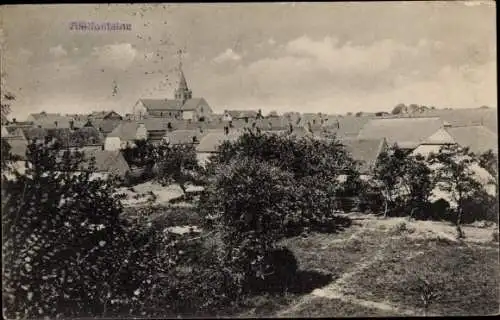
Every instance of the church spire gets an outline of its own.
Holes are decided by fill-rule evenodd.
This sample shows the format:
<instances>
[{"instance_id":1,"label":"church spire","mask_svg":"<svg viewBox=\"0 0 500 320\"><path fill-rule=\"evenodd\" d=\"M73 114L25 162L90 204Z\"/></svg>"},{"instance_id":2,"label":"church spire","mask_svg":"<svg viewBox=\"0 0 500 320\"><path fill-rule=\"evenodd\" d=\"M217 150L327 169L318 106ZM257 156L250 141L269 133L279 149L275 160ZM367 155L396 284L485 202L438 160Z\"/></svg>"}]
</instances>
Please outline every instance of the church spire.
<instances>
[{"instance_id":1,"label":"church spire","mask_svg":"<svg viewBox=\"0 0 500 320\"><path fill-rule=\"evenodd\" d=\"M186 79L185 78L182 68L182 50L177 51L179 58L179 85L175 92L175 99L180 101L181 105L185 103L186 101L187 100L192 98L192 91L188 88Z\"/></svg>"}]
</instances>

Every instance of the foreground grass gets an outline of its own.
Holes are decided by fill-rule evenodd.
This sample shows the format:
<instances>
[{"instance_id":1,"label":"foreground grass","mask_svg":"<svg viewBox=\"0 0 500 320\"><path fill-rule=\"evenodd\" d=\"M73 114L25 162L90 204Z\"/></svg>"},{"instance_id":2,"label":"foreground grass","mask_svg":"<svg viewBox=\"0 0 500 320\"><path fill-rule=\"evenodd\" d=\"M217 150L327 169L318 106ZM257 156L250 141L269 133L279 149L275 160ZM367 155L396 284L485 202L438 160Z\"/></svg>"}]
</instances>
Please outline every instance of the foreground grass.
<instances>
[{"instance_id":1,"label":"foreground grass","mask_svg":"<svg viewBox=\"0 0 500 320\"><path fill-rule=\"evenodd\" d=\"M388 316L403 315L396 310L373 308L356 303L356 299L376 303L384 303L410 311L415 315L423 315L422 292L419 286L424 278L439 296L431 302L427 310L428 314L443 315L485 315L498 313L498 279L499 275L498 243L475 242L463 243L453 241L450 237L443 237L446 226L439 223L425 222L425 230L402 225L400 220L392 219L384 220L367 218L360 222L355 221L351 227L334 234L311 233L306 236L297 236L283 240L280 244L291 250L297 259L299 270L298 288L276 293L263 293L245 298L240 305L218 311L218 316L263 317L290 316L295 317L329 317ZM171 226L196 225L200 223L200 218L192 208L157 207L151 214L151 219L165 227ZM353 303L347 299L340 300L333 297L317 297L312 294L314 289L327 287L343 280L340 293L347 297L352 297ZM474 233L476 239L490 237L491 230L476 228L467 232ZM210 236L207 243L214 240ZM135 208L128 214L134 214ZM348 274L348 280L342 279Z\"/></svg>"},{"instance_id":2,"label":"foreground grass","mask_svg":"<svg viewBox=\"0 0 500 320\"><path fill-rule=\"evenodd\" d=\"M349 280L341 287L341 292L345 297L377 303L386 303L407 310L412 310L413 315L423 315L424 311L421 297L423 292L420 286L424 278L438 296L430 304L426 314L445 315L483 315L498 314L499 310L498 278L499 274L498 243L458 243L439 236L432 237L427 233L422 237L388 219L386 225L370 227L370 221L365 221L362 227L356 225L339 234L311 234L308 238L297 237L288 239L283 243L294 252L301 268L326 271L331 273L333 277L332 284L344 275L350 273ZM295 317L342 316L389 316L398 315L398 310L390 311L367 307L333 298L313 297L295 309L290 304L277 313ZM477 229L476 232L490 233ZM287 313L286 308L294 310ZM437 229L442 227L436 224Z\"/></svg>"},{"instance_id":3,"label":"foreground grass","mask_svg":"<svg viewBox=\"0 0 500 320\"><path fill-rule=\"evenodd\" d=\"M423 307L421 296L423 292L420 286L424 278L438 295L434 302L432 300L427 312L442 315L485 315L498 313L498 279L499 273L498 248L492 247L459 245L438 241L421 241L409 240L402 237L399 243L392 243L386 253L386 259L376 262L369 268L360 273L351 284L350 291L355 292L354 297L380 302L388 301L411 308L418 309ZM421 253L412 258L409 253Z\"/></svg>"}]
</instances>

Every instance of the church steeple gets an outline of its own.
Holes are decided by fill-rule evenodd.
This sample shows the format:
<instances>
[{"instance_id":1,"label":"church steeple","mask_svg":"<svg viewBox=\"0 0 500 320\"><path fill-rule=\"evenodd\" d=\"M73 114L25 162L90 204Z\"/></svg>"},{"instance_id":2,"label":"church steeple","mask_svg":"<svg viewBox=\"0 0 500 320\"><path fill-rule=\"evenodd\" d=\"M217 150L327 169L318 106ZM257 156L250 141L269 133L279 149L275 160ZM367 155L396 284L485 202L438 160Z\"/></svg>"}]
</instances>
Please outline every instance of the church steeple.
<instances>
[{"instance_id":1,"label":"church steeple","mask_svg":"<svg viewBox=\"0 0 500 320\"><path fill-rule=\"evenodd\" d=\"M175 99L179 101L182 106L186 101L187 100L192 98L192 91L188 88L186 79L185 78L182 68L182 50L178 50L179 60L179 85L177 89L175 91Z\"/></svg>"}]
</instances>

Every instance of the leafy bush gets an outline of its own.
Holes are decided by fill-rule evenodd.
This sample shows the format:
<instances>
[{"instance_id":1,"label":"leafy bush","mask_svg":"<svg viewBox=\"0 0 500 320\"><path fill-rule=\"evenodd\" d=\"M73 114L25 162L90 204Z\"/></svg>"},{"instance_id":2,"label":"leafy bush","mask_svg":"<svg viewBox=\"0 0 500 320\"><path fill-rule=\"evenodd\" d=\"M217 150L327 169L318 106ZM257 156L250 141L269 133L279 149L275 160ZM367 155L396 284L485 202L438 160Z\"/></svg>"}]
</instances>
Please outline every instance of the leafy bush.
<instances>
[{"instance_id":1,"label":"leafy bush","mask_svg":"<svg viewBox=\"0 0 500 320\"><path fill-rule=\"evenodd\" d=\"M79 169L82 159L82 153L66 151L61 158L58 144L44 145L30 144L27 153L28 164L25 176L17 173L15 180L3 181L2 196L2 209L4 272L4 314L8 317L37 317L62 315L77 316L100 314L103 310L104 295L108 292L107 288L113 285L108 279L116 272L116 261L121 261L127 233L119 216L121 208L118 198L113 195L113 182L99 179L91 179L92 170L83 170L79 176L71 173Z\"/></svg>"},{"instance_id":2,"label":"leafy bush","mask_svg":"<svg viewBox=\"0 0 500 320\"><path fill-rule=\"evenodd\" d=\"M428 218L429 208L430 204L428 199L434 186L434 182L431 170L423 157L408 155L405 151L395 145L382 153L375 169L375 183L369 191L372 193L379 193L384 201L384 211L385 215L398 216L404 216L408 215L420 219L424 219Z\"/></svg>"},{"instance_id":3,"label":"leafy bush","mask_svg":"<svg viewBox=\"0 0 500 320\"><path fill-rule=\"evenodd\" d=\"M294 196L294 180L291 174L283 171L278 168L251 158L242 157L231 160L228 164L221 164L216 170L215 181L206 187L205 201L201 201L200 210L209 223L209 226L220 234L223 247L221 260L231 271L235 283L239 283L246 290L250 290L251 284L259 278L264 280L273 273L272 266L266 259L269 253L276 249L276 241L284 236L288 215L295 202Z\"/></svg>"},{"instance_id":4,"label":"leafy bush","mask_svg":"<svg viewBox=\"0 0 500 320\"><path fill-rule=\"evenodd\" d=\"M81 317L147 315L151 316L201 313L208 314L238 299L239 288L232 279L232 275L223 268L217 246L207 248L198 234L177 235L163 232L164 226L160 220L150 223L149 216L140 211L134 218L124 219L118 196L114 196L114 180L91 179L92 166L88 169L81 169L82 153L67 151L61 158L59 145L41 145L31 144L27 156L29 165L25 175L17 174L14 180L3 180L2 197L3 254L4 258L3 289L3 311L6 318ZM79 169L82 174L72 174Z\"/></svg>"},{"instance_id":5,"label":"leafy bush","mask_svg":"<svg viewBox=\"0 0 500 320\"><path fill-rule=\"evenodd\" d=\"M218 152L212 157L207 169L207 173L213 175L218 165L227 164L234 159L245 157L264 162L291 174L294 181L294 189L289 191L294 198L294 205L288 216L290 230L300 231L304 227L314 228L328 224L334 225L334 201L337 195L347 192L338 178L345 173L348 177L356 174L356 164L350 157L341 144L334 138L327 140L321 140L308 137L299 138L291 135L265 134L248 130L236 142L226 142L220 146Z\"/></svg>"}]
</instances>

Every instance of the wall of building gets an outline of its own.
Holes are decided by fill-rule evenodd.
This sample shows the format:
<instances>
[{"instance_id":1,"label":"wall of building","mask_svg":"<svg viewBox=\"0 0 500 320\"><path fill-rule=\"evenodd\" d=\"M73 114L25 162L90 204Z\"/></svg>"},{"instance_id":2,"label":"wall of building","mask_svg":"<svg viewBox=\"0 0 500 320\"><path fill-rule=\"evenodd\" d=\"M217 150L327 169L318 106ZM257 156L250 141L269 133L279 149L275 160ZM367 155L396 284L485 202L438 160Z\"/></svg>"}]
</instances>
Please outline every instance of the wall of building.
<instances>
[{"instance_id":1,"label":"wall of building","mask_svg":"<svg viewBox=\"0 0 500 320\"><path fill-rule=\"evenodd\" d=\"M104 150L114 151L115 150L120 150L121 146L121 139L118 137L107 137L105 140L104 146Z\"/></svg>"}]
</instances>

